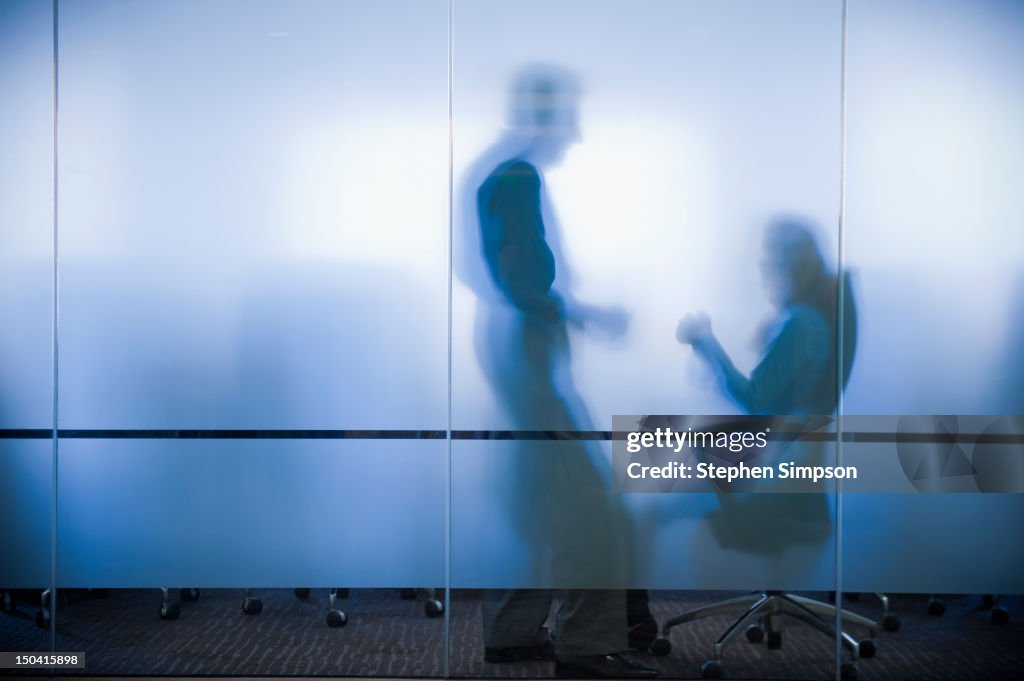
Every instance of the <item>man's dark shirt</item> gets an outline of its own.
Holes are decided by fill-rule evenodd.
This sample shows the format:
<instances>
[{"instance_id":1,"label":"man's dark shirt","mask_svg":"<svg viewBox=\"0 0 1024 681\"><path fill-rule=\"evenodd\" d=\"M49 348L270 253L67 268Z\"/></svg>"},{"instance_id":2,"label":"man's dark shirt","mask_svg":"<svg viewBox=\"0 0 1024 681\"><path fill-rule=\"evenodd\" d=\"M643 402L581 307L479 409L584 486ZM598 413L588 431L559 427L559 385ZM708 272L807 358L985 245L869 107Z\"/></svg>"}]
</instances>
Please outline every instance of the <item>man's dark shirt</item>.
<instances>
[{"instance_id":1,"label":"man's dark shirt","mask_svg":"<svg viewBox=\"0 0 1024 681\"><path fill-rule=\"evenodd\" d=\"M555 259L545 239L545 232L541 210L541 178L535 167L523 160L512 160L497 167L482 184L477 193L477 206L481 231L483 252L491 278L499 290L510 303L523 312L549 318L558 317L559 304L551 289L555 276Z\"/></svg>"}]
</instances>

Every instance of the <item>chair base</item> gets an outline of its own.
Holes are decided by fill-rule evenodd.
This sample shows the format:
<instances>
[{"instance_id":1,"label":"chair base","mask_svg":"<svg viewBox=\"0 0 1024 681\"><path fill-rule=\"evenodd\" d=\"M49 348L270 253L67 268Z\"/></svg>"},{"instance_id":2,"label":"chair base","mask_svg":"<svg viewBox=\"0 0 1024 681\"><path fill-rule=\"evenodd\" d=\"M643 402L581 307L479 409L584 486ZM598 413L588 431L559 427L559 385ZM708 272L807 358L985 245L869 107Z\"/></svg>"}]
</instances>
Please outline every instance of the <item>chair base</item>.
<instances>
[{"instance_id":1,"label":"chair base","mask_svg":"<svg viewBox=\"0 0 1024 681\"><path fill-rule=\"evenodd\" d=\"M837 610L835 606L825 602L776 590L767 590L725 600L695 609L669 619L662 625L660 637L651 648L655 654L666 655L672 649L668 637L671 629L685 623L720 614L741 613L713 645L713 658L702 664L702 675L706 678L716 678L721 672L721 663L725 647L743 632L751 642L758 642L766 636L769 648L780 648L784 617L792 617L809 625L816 630L834 639L838 634L851 659L843 664L843 677L849 679L856 678L856 664L861 657L871 657L875 650L874 639L879 627L874 621L847 610L838 612L843 626L856 625L868 629L869 637L859 642L845 631L837 632L834 623Z\"/></svg>"}]
</instances>

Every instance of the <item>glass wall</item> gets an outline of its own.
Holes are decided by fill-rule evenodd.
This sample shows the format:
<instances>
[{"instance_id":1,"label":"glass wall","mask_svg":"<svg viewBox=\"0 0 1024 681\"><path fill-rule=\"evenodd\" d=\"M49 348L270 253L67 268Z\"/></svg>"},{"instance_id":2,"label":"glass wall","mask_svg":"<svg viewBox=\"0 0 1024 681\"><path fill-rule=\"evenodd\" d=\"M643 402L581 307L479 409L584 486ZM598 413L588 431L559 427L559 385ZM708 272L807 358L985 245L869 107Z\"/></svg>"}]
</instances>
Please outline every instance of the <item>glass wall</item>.
<instances>
[{"instance_id":1,"label":"glass wall","mask_svg":"<svg viewBox=\"0 0 1024 681\"><path fill-rule=\"evenodd\" d=\"M0 651L84 651L87 665L64 674L582 678L1007 678L1024 664L1019 594L1024 593L1024 362L1024 214L1016 201L1024 109L1024 8L1010 1L831 0L520 0L8 0L0 4L0 302L6 323L0 353ZM626 434L666 430L766 435L765 448L687 449L690 465L856 467L858 478L796 485L634 478L625 466L669 467L681 448L625 447Z\"/></svg>"},{"instance_id":2,"label":"glass wall","mask_svg":"<svg viewBox=\"0 0 1024 681\"><path fill-rule=\"evenodd\" d=\"M2 650L43 651L51 649L49 589L52 585L51 564L54 405L54 266L53 229L54 213L53 76L52 9L48 3L17 0L0 4L0 89L4 93L0 107L0 313L4 321L0 342L0 545L0 590L3 612Z\"/></svg>"},{"instance_id":3,"label":"glass wall","mask_svg":"<svg viewBox=\"0 0 1024 681\"><path fill-rule=\"evenodd\" d=\"M1019 3L900 2L850 2L848 68L847 191L844 257L852 270L862 329L845 404L848 428L861 438L845 444L845 459L886 482L885 489L849 486L843 501L843 588L851 592L890 592L892 613L904 622L899 634L885 636L877 654L893 661L886 678L920 678L917 655L944 657L944 677L1003 678L1015 674L999 651L1021 644L1020 630L1004 625L1017 594L1024 592L1024 548L1019 535L1024 516L1023 386L1020 355L1024 238L1014 170L1024 156L1024 137L1017 122L1024 109L1018 75L1024 63L1024 10ZM884 612L875 598L852 604L873 619ZM911 645L901 634L916 629L924 635ZM951 647L964 652L959 656L942 656Z\"/></svg>"},{"instance_id":4,"label":"glass wall","mask_svg":"<svg viewBox=\"0 0 1024 681\"><path fill-rule=\"evenodd\" d=\"M452 586L486 590L452 617L481 618L474 646L524 645L551 604L537 589L568 589L550 624L556 655L629 648L626 630L757 589L835 590L834 518L826 493L785 498L765 493L731 506L702 486L683 494L614 494L610 436L613 414L741 415L746 409L720 390L708 365L676 339L676 322L687 313L707 312L722 343L742 365L752 364L762 349L750 341L773 312L758 271L767 229L781 220L806 225L832 264L836 258L840 184L842 3L744 3L649 1L629 3L539 2L455 4L453 31L453 201L452 422L456 432L503 433L501 441L477 437L452 440ZM834 640L811 633L782 661L726 651L720 665L731 675L815 678L834 670ZM672 676L695 676L702 661L717 662L713 644L729 622L720 618L683 625L663 638L676 654L644 661ZM747 533L750 513L781 512L780 502L814 513L820 526L811 541L782 524ZM503 676L510 671L473 658L452 665L458 676ZM551 250L552 261L518 229L531 219ZM553 274L552 294L530 281ZM832 458L833 447L806 455Z\"/></svg>"},{"instance_id":5,"label":"glass wall","mask_svg":"<svg viewBox=\"0 0 1024 681\"><path fill-rule=\"evenodd\" d=\"M115 0L58 5L60 328L60 449L57 586L118 589L110 608L69 609L60 648L71 646L79 626L93 633L88 667L100 673L275 674L388 674L387 657L402 641L381 639L377 655L355 660L336 655L349 630L308 636L309 627L363 622L385 597L361 594L330 604L328 589L391 589L441 586L444 581L444 472L447 382L447 4L443 2L128 2ZM186 659L141 659L123 654L141 626L157 647L199 638ZM443 627L433 621L415 640L426 661L417 673L439 675ZM212 626L247 639L228 654ZM137 609L142 625L118 623L126 608ZM269 655L288 641L289 655ZM297 600L293 588L312 592Z\"/></svg>"}]
</instances>

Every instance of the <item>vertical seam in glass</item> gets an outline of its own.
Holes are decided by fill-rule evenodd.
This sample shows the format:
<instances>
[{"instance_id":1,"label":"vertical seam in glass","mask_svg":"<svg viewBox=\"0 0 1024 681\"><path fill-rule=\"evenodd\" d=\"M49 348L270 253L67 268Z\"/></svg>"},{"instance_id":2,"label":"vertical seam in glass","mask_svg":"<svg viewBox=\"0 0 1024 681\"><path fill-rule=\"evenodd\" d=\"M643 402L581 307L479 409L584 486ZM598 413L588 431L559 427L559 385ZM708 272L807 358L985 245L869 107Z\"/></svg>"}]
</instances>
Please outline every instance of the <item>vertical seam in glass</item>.
<instances>
[{"instance_id":1,"label":"vertical seam in glass","mask_svg":"<svg viewBox=\"0 0 1024 681\"><path fill-rule=\"evenodd\" d=\"M58 44L58 0L52 1L53 83L53 131L52 146L53 200L53 220L52 243L53 267L52 292L53 300L51 325L52 343L52 434L50 528L50 597L49 601L51 650L56 652L56 632L57 512L58 449L58 364L59 360L58 345L58 292L59 288L58 265L58 64L59 57Z\"/></svg>"},{"instance_id":2,"label":"vertical seam in glass","mask_svg":"<svg viewBox=\"0 0 1024 681\"><path fill-rule=\"evenodd\" d=\"M837 320L837 408L836 412L837 452L836 466L843 466L843 417L844 405L843 401L845 365L844 343L845 289L844 256L846 181L846 100L848 0L842 0L841 25L840 98L839 204L837 258L838 283ZM835 551L836 602L835 623L836 632L835 647L835 681L841 680L842 636L842 554L843 484L841 479L836 482L836 528Z\"/></svg>"},{"instance_id":3,"label":"vertical seam in glass","mask_svg":"<svg viewBox=\"0 0 1024 681\"><path fill-rule=\"evenodd\" d=\"M444 512L445 531L444 548L444 584L445 588L443 642L443 676L447 678L450 674L451 560L452 437L452 401L453 353L452 349L453 315L452 289L453 285L453 111L453 14L454 0L447 0L447 76L448 116L448 237L447 282L447 413Z\"/></svg>"}]
</instances>

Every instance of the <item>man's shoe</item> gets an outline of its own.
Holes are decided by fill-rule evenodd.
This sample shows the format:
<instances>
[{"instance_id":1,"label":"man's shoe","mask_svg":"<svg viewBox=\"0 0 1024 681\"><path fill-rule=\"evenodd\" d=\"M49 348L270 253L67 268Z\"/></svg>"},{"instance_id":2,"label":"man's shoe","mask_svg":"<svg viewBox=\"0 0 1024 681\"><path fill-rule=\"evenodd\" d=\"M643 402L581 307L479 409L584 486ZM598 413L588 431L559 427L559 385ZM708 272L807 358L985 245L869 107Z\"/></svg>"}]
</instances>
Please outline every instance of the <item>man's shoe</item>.
<instances>
[{"instance_id":1,"label":"man's shoe","mask_svg":"<svg viewBox=\"0 0 1024 681\"><path fill-rule=\"evenodd\" d=\"M610 655L575 656L561 656L556 658L556 676L560 678L590 679L595 678L634 679L648 679L656 677L660 674L658 670L635 663L620 655L612 654Z\"/></svg>"},{"instance_id":2,"label":"man's shoe","mask_svg":"<svg viewBox=\"0 0 1024 681\"><path fill-rule=\"evenodd\" d=\"M485 647L484 660L489 663L505 663L534 660L555 660L554 646L550 640L534 646L510 647Z\"/></svg>"}]
</instances>

